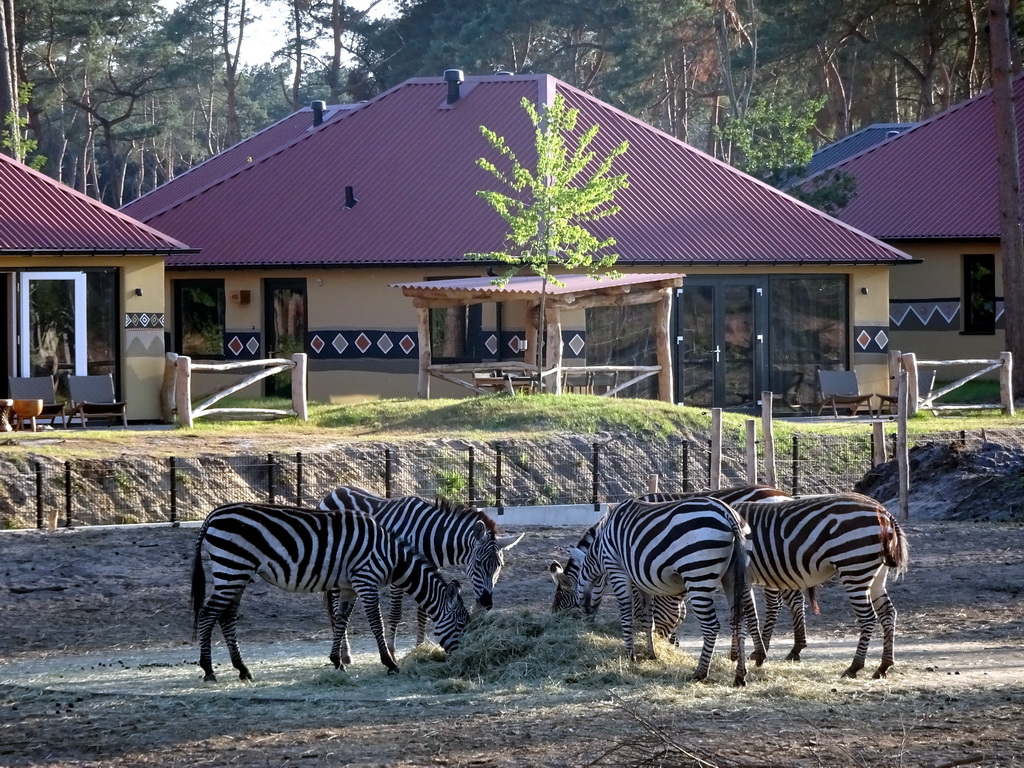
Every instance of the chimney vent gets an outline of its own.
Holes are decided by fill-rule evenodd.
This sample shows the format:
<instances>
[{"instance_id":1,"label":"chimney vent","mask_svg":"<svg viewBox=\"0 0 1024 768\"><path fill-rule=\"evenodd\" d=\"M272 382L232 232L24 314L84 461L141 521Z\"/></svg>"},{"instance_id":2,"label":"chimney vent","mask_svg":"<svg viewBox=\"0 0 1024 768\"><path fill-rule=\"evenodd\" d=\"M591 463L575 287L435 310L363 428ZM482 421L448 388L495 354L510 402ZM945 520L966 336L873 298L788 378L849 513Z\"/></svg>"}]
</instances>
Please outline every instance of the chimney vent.
<instances>
[{"instance_id":1,"label":"chimney vent","mask_svg":"<svg viewBox=\"0 0 1024 768\"><path fill-rule=\"evenodd\" d=\"M464 79L463 70L449 69L444 71L444 80L447 84L447 103L450 105L458 101L460 97L460 86Z\"/></svg>"},{"instance_id":2,"label":"chimney vent","mask_svg":"<svg viewBox=\"0 0 1024 768\"><path fill-rule=\"evenodd\" d=\"M357 204L358 200L354 195L354 190L353 186L345 186L345 209L351 209Z\"/></svg>"},{"instance_id":3,"label":"chimney vent","mask_svg":"<svg viewBox=\"0 0 1024 768\"><path fill-rule=\"evenodd\" d=\"M311 102L311 107L313 114L313 127L320 126L323 122L325 109L326 109L326 102L321 100L315 100Z\"/></svg>"}]
</instances>

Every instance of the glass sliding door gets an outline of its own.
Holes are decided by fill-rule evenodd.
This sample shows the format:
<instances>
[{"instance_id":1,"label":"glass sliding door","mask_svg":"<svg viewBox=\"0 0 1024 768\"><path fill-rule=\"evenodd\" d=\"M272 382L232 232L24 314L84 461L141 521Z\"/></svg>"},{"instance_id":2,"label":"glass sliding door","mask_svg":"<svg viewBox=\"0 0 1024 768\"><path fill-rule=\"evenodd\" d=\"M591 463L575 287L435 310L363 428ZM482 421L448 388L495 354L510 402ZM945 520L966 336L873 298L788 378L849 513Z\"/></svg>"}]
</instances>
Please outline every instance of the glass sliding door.
<instances>
[{"instance_id":1,"label":"glass sliding door","mask_svg":"<svg viewBox=\"0 0 1024 768\"><path fill-rule=\"evenodd\" d=\"M681 297L681 307L677 313L678 332L677 337L677 402L696 407L755 408L758 403L761 384L764 380L764 349L766 310L761 281L745 279L713 279L690 278L685 282Z\"/></svg>"},{"instance_id":2,"label":"glass sliding door","mask_svg":"<svg viewBox=\"0 0 1024 768\"><path fill-rule=\"evenodd\" d=\"M293 354L305 351L305 342L307 326L307 305L306 282L305 278L288 278L284 279L265 279L264 284L264 303L267 356L271 358L290 358ZM267 396L291 397L291 372L284 372L265 379Z\"/></svg>"},{"instance_id":3,"label":"glass sliding door","mask_svg":"<svg viewBox=\"0 0 1024 768\"><path fill-rule=\"evenodd\" d=\"M25 272L20 275L20 354L18 363L21 376L57 375L61 373L87 375L87 286L85 274L80 272Z\"/></svg>"}]
</instances>

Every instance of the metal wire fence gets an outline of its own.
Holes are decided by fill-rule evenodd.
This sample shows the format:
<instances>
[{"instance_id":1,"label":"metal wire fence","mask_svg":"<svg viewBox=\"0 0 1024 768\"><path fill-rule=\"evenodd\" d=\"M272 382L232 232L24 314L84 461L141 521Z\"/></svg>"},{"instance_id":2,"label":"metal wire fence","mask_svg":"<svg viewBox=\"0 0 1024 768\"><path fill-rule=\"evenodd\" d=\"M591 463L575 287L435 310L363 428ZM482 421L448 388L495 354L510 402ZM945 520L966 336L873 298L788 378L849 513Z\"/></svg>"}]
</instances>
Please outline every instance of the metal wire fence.
<instances>
[{"instance_id":1,"label":"metal wire fence","mask_svg":"<svg viewBox=\"0 0 1024 768\"><path fill-rule=\"evenodd\" d=\"M233 502L263 502L316 506L321 498L339 485L355 485L387 497L414 495L430 498L440 496L485 507L616 502L648 491L650 478L657 475L659 491L682 492L710 488L711 442L687 440L653 441L567 439L543 442L505 441L491 443L420 445L359 442L327 453L154 458L136 457L102 460L0 462L0 527L17 528L197 521L218 505ZM838 492L851 489L873 468L871 432L835 434L800 433L776 442L777 486L792 493ZM970 446L997 441L1009 446L1024 446L1024 429L946 432L912 436L912 446L932 442ZM746 483L745 468L735 459L725 467L724 484ZM741 444L725 447L726 456L743 456Z\"/></svg>"}]
</instances>

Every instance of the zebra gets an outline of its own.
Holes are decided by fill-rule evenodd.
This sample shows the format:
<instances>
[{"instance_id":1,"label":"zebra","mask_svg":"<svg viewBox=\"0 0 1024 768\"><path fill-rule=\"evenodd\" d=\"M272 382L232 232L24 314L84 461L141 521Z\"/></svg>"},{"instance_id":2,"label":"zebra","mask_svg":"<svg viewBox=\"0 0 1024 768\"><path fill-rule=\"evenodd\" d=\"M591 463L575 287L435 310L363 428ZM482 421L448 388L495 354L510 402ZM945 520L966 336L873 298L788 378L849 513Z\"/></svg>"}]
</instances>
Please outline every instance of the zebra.
<instances>
[{"instance_id":1,"label":"zebra","mask_svg":"<svg viewBox=\"0 0 1024 768\"><path fill-rule=\"evenodd\" d=\"M732 630L737 651L734 685L745 685L746 665L744 650L743 616L750 625L756 654L762 648L751 591L747 579L746 537L742 521L728 504L714 498L696 497L666 503L647 503L634 500L621 503L609 512L597 526L593 543L587 552L574 548L571 555L578 563L577 600L587 609L593 583L603 576L618 600L624 642L628 658L634 659L634 592L639 590L649 595L686 596L701 626L704 645L692 679L706 679L720 626L713 599L713 591L721 583L732 609ZM652 601L644 602L648 653L655 656L650 616Z\"/></svg>"},{"instance_id":2,"label":"zebra","mask_svg":"<svg viewBox=\"0 0 1024 768\"><path fill-rule=\"evenodd\" d=\"M493 606L493 592L504 563L504 553L518 543L524 536L498 536L496 523L487 515L475 507L464 506L442 498L433 503L416 496L386 499L354 486L342 486L327 494L319 504L320 510L354 509L371 515L391 534L401 538L438 568L465 566L473 584L478 606L488 610ZM402 591L392 589L388 621L389 625L389 645L394 652L396 634L402 611ZM417 645L425 639L427 618L421 609L417 616Z\"/></svg>"},{"instance_id":3,"label":"zebra","mask_svg":"<svg viewBox=\"0 0 1024 768\"><path fill-rule=\"evenodd\" d=\"M651 493L638 497L639 501L652 502L674 501L699 496L716 498L731 504L755 501L769 501L792 498L783 491L767 485L755 485L692 493ZM654 596L652 606L654 630L656 634L667 639L674 644L678 642L676 632L686 613L685 601L679 596ZM557 562L549 564L549 572L556 586L551 609L554 613L577 610L576 593L577 568L571 557L564 568ZM597 527L597 523L588 529L576 544L576 548L585 551L590 547ZM593 585L590 610L595 613L600 604L602 586L600 582ZM794 627L799 623L803 627L803 612L801 601L799 617L793 612ZM637 595L636 617L642 608L641 597ZM785 598L792 607L793 596L787 592ZM766 591L766 605L770 605L768 599ZM775 603L775 616L779 608ZM796 598L801 599L801 594L797 593Z\"/></svg>"},{"instance_id":4,"label":"zebra","mask_svg":"<svg viewBox=\"0 0 1024 768\"><path fill-rule=\"evenodd\" d=\"M337 669L351 662L350 648L343 630L348 617L347 610L356 596L360 599L377 642L380 658L390 674L399 673L392 650L385 644L378 591L385 583L408 592L434 620L440 645L448 652L456 650L469 616L456 581L446 582L433 565L396 537L389 535L372 517L353 511L324 512L294 507L265 504L232 503L215 508L204 521L196 541L192 572L191 593L194 616L193 637L199 636L201 665L207 682L216 680L211 661L211 637L214 624L219 623L233 663L243 681L254 679L241 657L236 637L236 621L243 590L256 575L288 592L336 592L348 599L345 615L339 617L329 657ZM204 544L212 564L213 590L206 602L206 578L202 558Z\"/></svg>"},{"instance_id":5,"label":"zebra","mask_svg":"<svg viewBox=\"0 0 1024 768\"><path fill-rule=\"evenodd\" d=\"M740 503L735 506L751 528L750 581L775 590L788 590L797 594L821 584L834 575L838 576L852 604L861 633L853 661L842 676L853 678L864 667L867 650L877 620L883 627L883 650L880 664L873 674L874 679L883 678L894 663L896 611L886 589L887 575L891 569L897 576L906 572L909 562L909 549L906 535L890 512L877 501L859 494L848 493L798 497L772 504ZM765 648L769 645L774 618L766 616ZM794 647L798 659L800 647Z\"/></svg>"}]
</instances>

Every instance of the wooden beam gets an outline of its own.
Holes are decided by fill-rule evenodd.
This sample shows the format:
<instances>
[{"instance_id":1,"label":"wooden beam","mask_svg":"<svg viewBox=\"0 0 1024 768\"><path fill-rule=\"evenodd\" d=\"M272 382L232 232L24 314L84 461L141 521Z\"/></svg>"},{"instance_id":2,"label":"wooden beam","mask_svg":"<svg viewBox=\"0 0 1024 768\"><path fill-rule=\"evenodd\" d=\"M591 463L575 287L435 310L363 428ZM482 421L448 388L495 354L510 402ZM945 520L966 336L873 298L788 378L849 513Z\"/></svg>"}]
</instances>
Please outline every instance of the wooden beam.
<instances>
[{"instance_id":1,"label":"wooden beam","mask_svg":"<svg viewBox=\"0 0 1024 768\"><path fill-rule=\"evenodd\" d=\"M658 379L658 391L660 400L670 403L674 401L672 360L671 323L672 290L667 288L661 292L659 301L656 307L655 322L656 359L661 368Z\"/></svg>"},{"instance_id":2,"label":"wooden beam","mask_svg":"<svg viewBox=\"0 0 1024 768\"><path fill-rule=\"evenodd\" d=\"M429 399L429 381L430 377L429 370L431 363L430 328L429 310L425 308L417 308L418 324L418 373L417 394L420 399Z\"/></svg>"},{"instance_id":3,"label":"wooden beam","mask_svg":"<svg viewBox=\"0 0 1024 768\"><path fill-rule=\"evenodd\" d=\"M191 405L191 358L187 356L178 356L175 362L176 369L175 388L176 411L179 423L182 427L190 428L194 427Z\"/></svg>"},{"instance_id":4,"label":"wooden beam","mask_svg":"<svg viewBox=\"0 0 1024 768\"><path fill-rule=\"evenodd\" d=\"M554 371L554 375L549 379L541 381L542 391L549 391L555 394L561 394L562 350L562 335L561 314L558 306L548 306L547 313L546 331L547 335L545 369Z\"/></svg>"}]
</instances>

